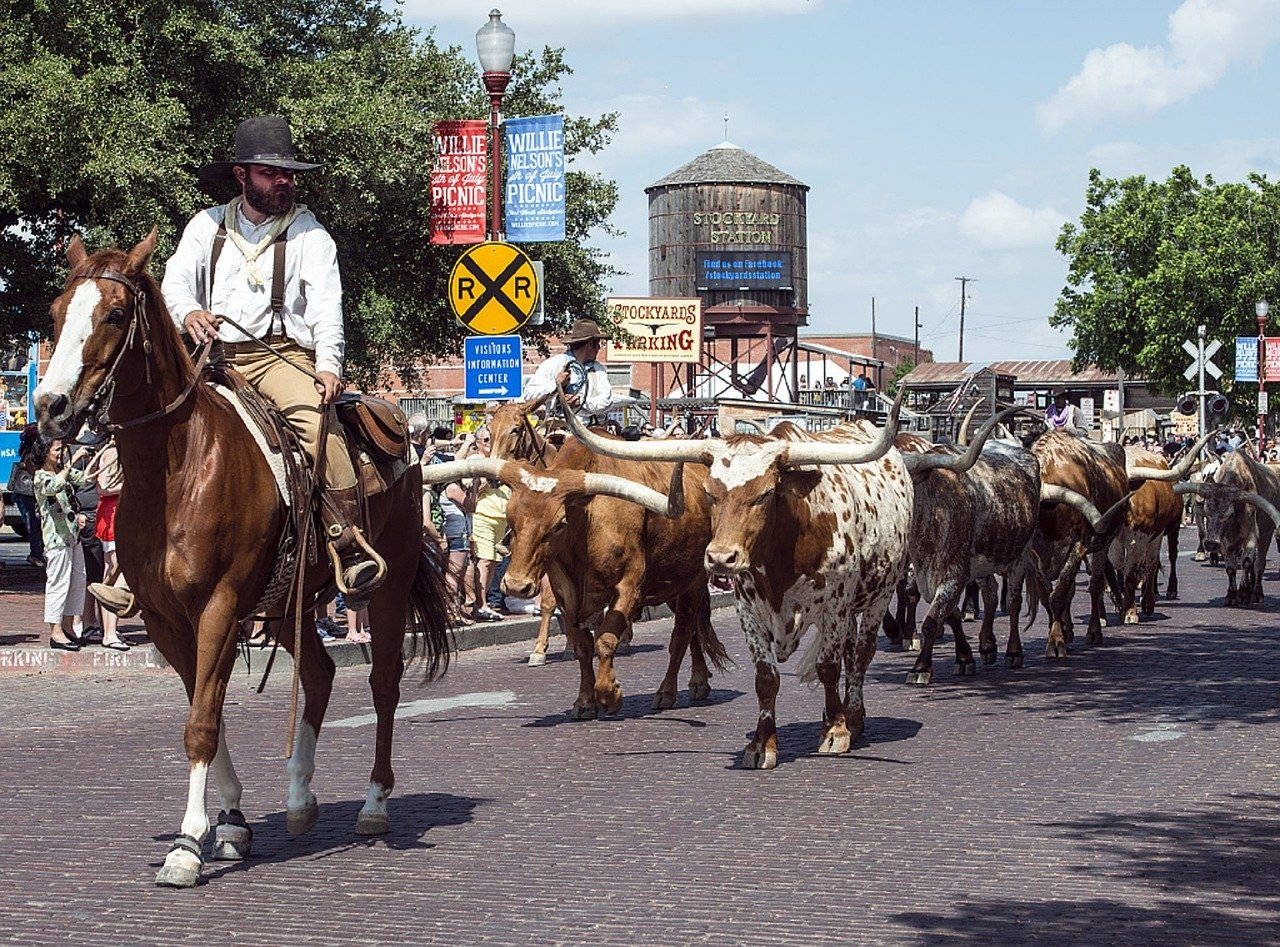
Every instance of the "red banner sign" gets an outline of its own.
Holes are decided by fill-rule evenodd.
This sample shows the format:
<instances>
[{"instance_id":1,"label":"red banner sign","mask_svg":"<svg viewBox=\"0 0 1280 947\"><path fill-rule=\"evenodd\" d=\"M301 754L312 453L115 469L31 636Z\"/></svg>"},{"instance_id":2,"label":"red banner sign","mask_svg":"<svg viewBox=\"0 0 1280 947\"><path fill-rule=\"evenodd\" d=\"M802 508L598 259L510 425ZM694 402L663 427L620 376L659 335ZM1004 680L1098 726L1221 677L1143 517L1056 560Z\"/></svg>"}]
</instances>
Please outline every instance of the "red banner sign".
<instances>
[{"instance_id":1,"label":"red banner sign","mask_svg":"<svg viewBox=\"0 0 1280 947\"><path fill-rule=\"evenodd\" d=\"M1267 337L1264 341L1264 380L1268 382L1275 381L1280 381L1280 338Z\"/></svg>"},{"instance_id":2,"label":"red banner sign","mask_svg":"<svg viewBox=\"0 0 1280 947\"><path fill-rule=\"evenodd\" d=\"M482 120L439 121L435 127L436 159L430 178L430 243L435 244L472 244L484 241L486 234L486 184L488 171L486 123Z\"/></svg>"}]
</instances>

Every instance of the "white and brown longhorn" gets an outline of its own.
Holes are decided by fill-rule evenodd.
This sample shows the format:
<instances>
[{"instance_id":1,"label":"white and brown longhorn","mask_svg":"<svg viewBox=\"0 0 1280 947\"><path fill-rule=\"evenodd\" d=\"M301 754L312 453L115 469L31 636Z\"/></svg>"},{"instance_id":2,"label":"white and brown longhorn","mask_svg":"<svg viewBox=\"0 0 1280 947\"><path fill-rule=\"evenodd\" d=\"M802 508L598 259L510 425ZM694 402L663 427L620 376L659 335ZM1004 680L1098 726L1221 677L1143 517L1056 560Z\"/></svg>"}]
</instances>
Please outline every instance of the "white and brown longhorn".
<instances>
[{"instance_id":1,"label":"white and brown longhorn","mask_svg":"<svg viewBox=\"0 0 1280 947\"><path fill-rule=\"evenodd\" d=\"M863 682L889 598L905 566L912 506L910 475L893 443L901 401L900 394L882 431L860 421L820 434L807 433L786 422L777 426L769 437L737 434L726 439L637 442L614 441L589 432L571 416L567 419L575 434L592 449L615 457L705 463L709 471L704 485L711 504L712 536L705 553L707 570L733 578L739 616L755 667L759 713L756 731L742 756L745 767L770 769L777 764L776 697L780 681L778 665L794 652L809 627L818 628L814 643L801 661L801 677L820 680L825 692L824 729L817 752L827 754L847 752L865 721Z\"/></svg>"}]
</instances>

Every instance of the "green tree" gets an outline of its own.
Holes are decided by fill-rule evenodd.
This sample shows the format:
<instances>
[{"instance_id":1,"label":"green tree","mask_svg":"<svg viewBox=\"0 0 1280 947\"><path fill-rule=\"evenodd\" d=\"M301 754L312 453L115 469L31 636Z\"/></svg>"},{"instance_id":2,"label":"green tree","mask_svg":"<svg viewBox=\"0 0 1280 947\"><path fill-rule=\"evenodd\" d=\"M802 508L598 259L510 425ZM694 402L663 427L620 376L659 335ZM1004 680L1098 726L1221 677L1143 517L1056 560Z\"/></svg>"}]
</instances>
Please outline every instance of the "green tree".
<instances>
[{"instance_id":1,"label":"green tree","mask_svg":"<svg viewBox=\"0 0 1280 947\"><path fill-rule=\"evenodd\" d=\"M885 393L891 397L896 397L901 380L916 367L916 362L912 359L908 358L898 363L893 372L891 378L885 387Z\"/></svg>"},{"instance_id":2,"label":"green tree","mask_svg":"<svg viewBox=\"0 0 1280 947\"><path fill-rule=\"evenodd\" d=\"M1067 283L1058 300L1050 324L1071 330L1076 365L1089 362L1149 379L1156 389L1171 395L1188 389L1183 373L1188 361L1182 342L1195 339L1198 325L1205 324L1208 338L1222 340L1229 354L1234 336L1257 335L1253 306L1258 299L1276 299L1280 284L1280 186L1255 173L1242 183L1217 183L1210 175L1199 181L1186 166L1178 166L1164 182L1138 176L1115 180L1091 170L1081 221L1064 225L1055 245L1069 260ZM1236 412L1252 412L1256 394L1247 387L1232 397ZM1224 388L1229 390L1230 357L1216 359L1226 371Z\"/></svg>"},{"instance_id":3,"label":"green tree","mask_svg":"<svg viewBox=\"0 0 1280 947\"><path fill-rule=\"evenodd\" d=\"M132 244L156 223L160 228L159 260L170 254L187 218L213 201L199 189L194 170L206 161L228 157L236 123L251 114L280 113L290 119L301 155L324 161L327 168L301 180L300 195L336 237L343 272L348 334L348 371L367 383L387 363L411 377L419 360L458 349L463 332L444 303L447 274L460 249L429 245L428 186L435 120L487 116L488 106L474 62L457 47L443 48L374 0L287 0L269 5L235 0L6 0L0 27L0 301L0 340L29 329L48 333L47 308L66 272L61 249L73 231L83 233L90 247ZM560 329L572 315L602 313L603 282L612 272L589 243L592 233L605 232L618 195L612 181L573 170L568 175L568 239L562 243L528 245L532 257L546 261L548 324L543 331ZM559 49L517 56L505 107L510 115L561 113L559 82L571 72ZM615 127L615 115L593 118L566 116L567 156L601 150Z\"/></svg>"}]
</instances>

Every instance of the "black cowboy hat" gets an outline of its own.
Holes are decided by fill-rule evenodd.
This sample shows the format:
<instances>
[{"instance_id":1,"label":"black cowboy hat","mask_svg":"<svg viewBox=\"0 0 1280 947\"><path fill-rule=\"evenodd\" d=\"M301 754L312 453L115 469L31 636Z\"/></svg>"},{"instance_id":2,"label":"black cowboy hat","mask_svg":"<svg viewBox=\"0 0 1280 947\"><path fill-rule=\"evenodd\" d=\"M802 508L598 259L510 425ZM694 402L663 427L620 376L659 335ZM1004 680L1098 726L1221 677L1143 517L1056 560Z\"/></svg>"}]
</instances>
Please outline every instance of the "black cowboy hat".
<instances>
[{"instance_id":1,"label":"black cowboy hat","mask_svg":"<svg viewBox=\"0 0 1280 947\"><path fill-rule=\"evenodd\" d=\"M583 318L575 321L567 335L562 338L563 343L570 346L595 339L602 339L606 337L596 322L588 318Z\"/></svg>"},{"instance_id":2,"label":"black cowboy hat","mask_svg":"<svg viewBox=\"0 0 1280 947\"><path fill-rule=\"evenodd\" d=\"M206 187L219 190L238 187L231 168L238 164L259 164L301 172L322 168L322 164L298 161L289 125L283 117L275 115L248 118L236 128L233 160L210 162L199 169L198 178Z\"/></svg>"}]
</instances>

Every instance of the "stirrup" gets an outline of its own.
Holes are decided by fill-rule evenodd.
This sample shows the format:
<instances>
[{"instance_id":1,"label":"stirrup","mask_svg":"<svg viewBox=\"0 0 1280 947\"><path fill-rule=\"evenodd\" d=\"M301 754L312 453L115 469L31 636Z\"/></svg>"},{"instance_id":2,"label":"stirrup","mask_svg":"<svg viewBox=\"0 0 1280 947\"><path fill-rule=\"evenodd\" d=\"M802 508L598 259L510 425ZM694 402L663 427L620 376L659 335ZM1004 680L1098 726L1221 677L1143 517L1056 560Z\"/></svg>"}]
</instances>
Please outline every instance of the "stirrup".
<instances>
[{"instance_id":1,"label":"stirrup","mask_svg":"<svg viewBox=\"0 0 1280 947\"><path fill-rule=\"evenodd\" d=\"M102 583L90 583L86 589L100 604L104 608L122 618L129 618L135 616L140 610L140 606L134 593L129 590Z\"/></svg>"},{"instance_id":2,"label":"stirrup","mask_svg":"<svg viewBox=\"0 0 1280 947\"><path fill-rule=\"evenodd\" d=\"M385 560L371 547L358 527L351 526L352 540L368 558L348 566L344 564L336 545L336 540L328 540L327 547L334 570L336 584L345 599L358 602L365 601L385 579L387 568ZM356 573L371 562L376 570L374 576L355 583L354 587L348 583L346 572Z\"/></svg>"}]
</instances>

